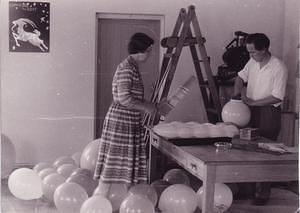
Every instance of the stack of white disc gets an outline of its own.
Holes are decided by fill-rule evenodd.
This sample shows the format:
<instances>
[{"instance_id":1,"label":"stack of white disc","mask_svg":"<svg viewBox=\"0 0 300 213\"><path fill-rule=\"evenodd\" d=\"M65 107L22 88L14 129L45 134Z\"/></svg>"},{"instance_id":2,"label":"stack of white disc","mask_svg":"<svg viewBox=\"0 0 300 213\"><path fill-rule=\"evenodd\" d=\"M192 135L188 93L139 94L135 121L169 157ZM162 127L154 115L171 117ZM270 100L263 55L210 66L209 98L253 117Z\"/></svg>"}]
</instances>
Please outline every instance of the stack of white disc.
<instances>
[{"instance_id":1,"label":"stack of white disc","mask_svg":"<svg viewBox=\"0 0 300 213\"><path fill-rule=\"evenodd\" d=\"M187 125L183 125L177 129L179 138L192 138L193 136L193 132L191 127Z\"/></svg>"},{"instance_id":2,"label":"stack of white disc","mask_svg":"<svg viewBox=\"0 0 300 213\"><path fill-rule=\"evenodd\" d=\"M204 124L200 124L200 123L198 124L193 126L193 137L196 138L205 138L209 137L209 125Z\"/></svg>"},{"instance_id":3,"label":"stack of white disc","mask_svg":"<svg viewBox=\"0 0 300 213\"><path fill-rule=\"evenodd\" d=\"M177 133L175 126L170 124L171 123L163 123L159 124L153 127L153 131L159 135L167 138L176 138L178 136Z\"/></svg>"},{"instance_id":4,"label":"stack of white disc","mask_svg":"<svg viewBox=\"0 0 300 213\"><path fill-rule=\"evenodd\" d=\"M225 128L226 136L229 137L233 137L239 134L239 129L234 125L226 125Z\"/></svg>"},{"instance_id":5,"label":"stack of white disc","mask_svg":"<svg viewBox=\"0 0 300 213\"><path fill-rule=\"evenodd\" d=\"M213 125L215 126L211 126L209 129L209 136L212 137L224 137L225 135L225 130L221 127L223 126Z\"/></svg>"},{"instance_id":6,"label":"stack of white disc","mask_svg":"<svg viewBox=\"0 0 300 213\"><path fill-rule=\"evenodd\" d=\"M175 121L168 123L161 123L153 127L154 132L161 136L168 138L205 138L228 137L234 137L234 136L239 134L239 130L238 129L235 125L226 123L217 123L216 125L209 123L186 122L186 123L182 122Z\"/></svg>"}]
</instances>

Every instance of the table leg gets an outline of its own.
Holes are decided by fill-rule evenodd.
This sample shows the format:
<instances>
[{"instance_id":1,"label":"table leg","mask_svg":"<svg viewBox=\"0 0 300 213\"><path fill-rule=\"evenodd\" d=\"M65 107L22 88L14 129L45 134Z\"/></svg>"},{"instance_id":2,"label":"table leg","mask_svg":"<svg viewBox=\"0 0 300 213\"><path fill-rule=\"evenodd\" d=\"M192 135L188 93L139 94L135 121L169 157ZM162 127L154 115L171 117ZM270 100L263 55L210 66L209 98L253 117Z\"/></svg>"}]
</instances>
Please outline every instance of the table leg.
<instances>
[{"instance_id":1,"label":"table leg","mask_svg":"<svg viewBox=\"0 0 300 213\"><path fill-rule=\"evenodd\" d=\"M216 174L216 170L215 166L205 166L204 176L203 183L203 192L202 209L202 213L212 213L213 211L213 207L215 186Z\"/></svg>"}]
</instances>

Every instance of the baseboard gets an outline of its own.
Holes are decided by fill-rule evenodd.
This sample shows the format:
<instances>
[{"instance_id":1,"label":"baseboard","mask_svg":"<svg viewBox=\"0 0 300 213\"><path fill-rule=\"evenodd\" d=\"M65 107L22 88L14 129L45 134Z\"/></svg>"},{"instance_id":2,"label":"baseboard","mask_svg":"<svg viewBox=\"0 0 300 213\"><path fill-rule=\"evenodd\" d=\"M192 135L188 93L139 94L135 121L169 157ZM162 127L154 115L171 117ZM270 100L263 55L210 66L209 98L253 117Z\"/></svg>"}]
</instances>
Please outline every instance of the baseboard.
<instances>
[{"instance_id":1,"label":"baseboard","mask_svg":"<svg viewBox=\"0 0 300 213\"><path fill-rule=\"evenodd\" d=\"M14 170L17 169L22 168L26 168L33 169L34 165L29 163L16 163L15 168L14 166Z\"/></svg>"}]
</instances>

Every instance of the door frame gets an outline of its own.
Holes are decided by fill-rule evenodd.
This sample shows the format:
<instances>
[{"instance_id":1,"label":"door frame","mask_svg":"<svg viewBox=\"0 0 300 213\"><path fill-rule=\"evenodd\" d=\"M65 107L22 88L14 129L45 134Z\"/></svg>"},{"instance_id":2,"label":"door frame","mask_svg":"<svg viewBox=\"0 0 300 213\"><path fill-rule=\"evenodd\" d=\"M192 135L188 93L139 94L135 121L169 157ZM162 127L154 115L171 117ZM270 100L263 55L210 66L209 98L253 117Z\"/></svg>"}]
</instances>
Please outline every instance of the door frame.
<instances>
[{"instance_id":1,"label":"door frame","mask_svg":"<svg viewBox=\"0 0 300 213\"><path fill-rule=\"evenodd\" d=\"M98 49L98 45L99 39L98 41L99 23L100 19L125 19L146 20L155 20L159 21L160 27L160 40L165 37L165 15L155 14L143 14L121 13L105 13L97 12L96 14L96 18L95 22L96 26L95 37L95 73L94 104L94 139L96 139L97 133L98 120L96 116L97 116L97 99L98 79L97 75L99 67L98 66L98 55L99 57ZM159 72L161 66L163 55L163 49L159 47Z\"/></svg>"}]
</instances>

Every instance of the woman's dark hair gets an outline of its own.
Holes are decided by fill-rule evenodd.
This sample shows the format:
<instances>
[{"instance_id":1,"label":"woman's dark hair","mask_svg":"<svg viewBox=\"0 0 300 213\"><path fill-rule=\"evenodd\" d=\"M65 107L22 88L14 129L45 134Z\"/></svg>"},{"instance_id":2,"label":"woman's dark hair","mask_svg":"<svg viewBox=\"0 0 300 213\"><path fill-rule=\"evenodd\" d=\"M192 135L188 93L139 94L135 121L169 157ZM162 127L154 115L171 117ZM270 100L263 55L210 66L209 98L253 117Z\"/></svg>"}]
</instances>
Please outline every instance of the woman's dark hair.
<instances>
[{"instance_id":1,"label":"woman's dark hair","mask_svg":"<svg viewBox=\"0 0 300 213\"><path fill-rule=\"evenodd\" d=\"M149 46L153 45L154 41L152 38L147 35L143 33L135 33L130 39L130 40L128 44L128 52L129 54L144 53L147 49Z\"/></svg>"},{"instance_id":2,"label":"woman's dark hair","mask_svg":"<svg viewBox=\"0 0 300 213\"><path fill-rule=\"evenodd\" d=\"M270 45L270 41L269 39L265 34L261 33L255 33L253 34L249 34L246 39L246 43L249 44L254 44L255 49L260 51L261 50L265 48L268 50L268 49Z\"/></svg>"}]
</instances>

